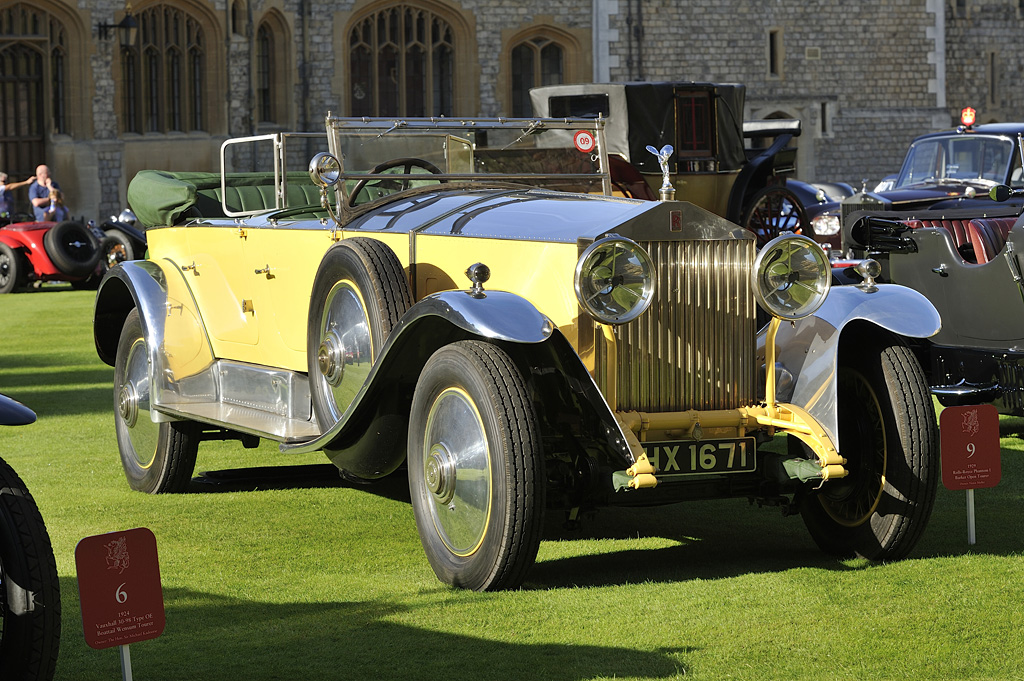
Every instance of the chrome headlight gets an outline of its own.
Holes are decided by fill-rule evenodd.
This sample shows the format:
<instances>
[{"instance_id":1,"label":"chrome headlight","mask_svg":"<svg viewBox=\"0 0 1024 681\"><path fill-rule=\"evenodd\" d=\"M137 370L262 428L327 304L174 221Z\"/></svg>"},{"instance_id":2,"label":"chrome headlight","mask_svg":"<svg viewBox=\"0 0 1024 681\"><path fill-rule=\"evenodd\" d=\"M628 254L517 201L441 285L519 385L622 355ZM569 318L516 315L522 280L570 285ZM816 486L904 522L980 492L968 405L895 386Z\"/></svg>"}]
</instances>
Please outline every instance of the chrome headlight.
<instances>
[{"instance_id":1,"label":"chrome headlight","mask_svg":"<svg viewBox=\"0 0 1024 681\"><path fill-rule=\"evenodd\" d=\"M648 308L653 298L655 289L653 261L645 250L633 241L617 236L611 236L592 243L583 253L576 266L574 281L575 292L581 306L597 320L610 324L623 324L636 318Z\"/></svg>"},{"instance_id":2,"label":"chrome headlight","mask_svg":"<svg viewBox=\"0 0 1024 681\"><path fill-rule=\"evenodd\" d=\"M820 236L831 236L837 234L840 230L841 224L839 215L833 212L827 212L812 218L811 223L814 234Z\"/></svg>"},{"instance_id":3,"label":"chrome headlight","mask_svg":"<svg viewBox=\"0 0 1024 681\"><path fill-rule=\"evenodd\" d=\"M828 293L831 283L831 267L826 254L812 239L797 235L782 235L765 245L755 259L752 284L755 298L770 313L789 321L809 316L821 305Z\"/></svg>"},{"instance_id":4,"label":"chrome headlight","mask_svg":"<svg viewBox=\"0 0 1024 681\"><path fill-rule=\"evenodd\" d=\"M341 168L338 158L326 152L319 152L311 160L309 164L309 174L313 182L319 187L327 187L335 185L340 178Z\"/></svg>"}]
</instances>

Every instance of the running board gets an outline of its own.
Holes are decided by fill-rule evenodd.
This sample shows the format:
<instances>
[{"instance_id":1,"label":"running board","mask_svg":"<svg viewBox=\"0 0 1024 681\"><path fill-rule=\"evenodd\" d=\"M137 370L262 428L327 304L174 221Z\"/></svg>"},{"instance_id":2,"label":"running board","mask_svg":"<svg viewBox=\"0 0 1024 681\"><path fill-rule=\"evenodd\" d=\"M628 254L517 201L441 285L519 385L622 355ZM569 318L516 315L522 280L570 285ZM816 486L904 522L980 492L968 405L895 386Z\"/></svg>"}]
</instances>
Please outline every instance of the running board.
<instances>
[{"instance_id":1,"label":"running board","mask_svg":"<svg viewBox=\"0 0 1024 681\"><path fill-rule=\"evenodd\" d=\"M309 441L319 435L320 430L313 415L308 380L305 374L281 369L224 360L218 360L199 373L178 381L167 380L153 397L154 416L159 420L186 419L286 443Z\"/></svg>"}]
</instances>

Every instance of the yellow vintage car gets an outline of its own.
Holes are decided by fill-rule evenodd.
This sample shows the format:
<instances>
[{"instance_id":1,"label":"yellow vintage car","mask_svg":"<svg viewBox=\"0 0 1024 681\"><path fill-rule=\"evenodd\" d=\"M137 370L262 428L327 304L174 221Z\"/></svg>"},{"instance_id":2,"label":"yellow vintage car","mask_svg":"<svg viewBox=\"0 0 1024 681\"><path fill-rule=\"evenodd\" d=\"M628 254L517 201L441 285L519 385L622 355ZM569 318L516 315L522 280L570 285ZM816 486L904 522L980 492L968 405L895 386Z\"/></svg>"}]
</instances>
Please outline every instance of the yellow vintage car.
<instances>
[{"instance_id":1,"label":"yellow vintage car","mask_svg":"<svg viewBox=\"0 0 1024 681\"><path fill-rule=\"evenodd\" d=\"M179 492L188 485L202 440L234 438L251 447L264 437L280 443L282 453L321 451L348 477L371 481L407 468L413 511L428 560L442 582L478 591L521 585L536 557L545 513L566 513L573 520L594 509L735 496L800 512L817 543L828 552L886 560L906 556L921 535L931 512L939 467L934 412L922 371L904 339L930 336L940 328L937 312L921 295L900 286L874 284L866 264L862 285L831 288L827 256L807 237L784 234L757 251L752 233L686 201L641 201L613 195L602 119L349 119L327 116L325 134L278 134L230 141L223 146L221 173L140 172L129 187L129 202L148 232L149 259L116 265L102 281L95 304L95 341L100 358L115 367L114 416L121 459L130 487L150 493ZM787 433L789 447L762 447Z\"/></svg>"}]
</instances>

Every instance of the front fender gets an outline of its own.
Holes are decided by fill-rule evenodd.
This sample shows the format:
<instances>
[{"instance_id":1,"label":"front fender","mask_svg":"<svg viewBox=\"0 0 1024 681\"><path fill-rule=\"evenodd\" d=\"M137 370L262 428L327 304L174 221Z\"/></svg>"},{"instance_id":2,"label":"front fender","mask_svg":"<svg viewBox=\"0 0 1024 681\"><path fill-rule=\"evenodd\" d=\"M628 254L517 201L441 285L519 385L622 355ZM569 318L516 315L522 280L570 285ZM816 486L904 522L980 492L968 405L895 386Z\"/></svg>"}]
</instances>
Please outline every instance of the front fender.
<instances>
[{"instance_id":1,"label":"front fender","mask_svg":"<svg viewBox=\"0 0 1024 681\"><path fill-rule=\"evenodd\" d=\"M429 356L443 345L471 338L518 343L541 343L551 336L555 326L528 301L517 295L501 291L472 292L464 291L445 291L428 296L412 306L393 328L361 388L338 422L318 437L305 443L280 445L283 452L302 453L324 450L337 466L362 477L378 477L394 470L404 457L404 446L396 461L380 446L374 453L363 435L376 423L391 422L394 418L407 419L412 387ZM411 386L409 390L395 390L404 383ZM367 457L374 459L367 468Z\"/></svg>"},{"instance_id":2,"label":"front fender","mask_svg":"<svg viewBox=\"0 0 1024 681\"><path fill-rule=\"evenodd\" d=\"M424 365L434 352L445 345L464 340L483 340L503 346L529 378L531 366L562 366L581 402L591 404L595 436L608 442L610 451L628 451L619 426L578 357L550 320L524 298L507 292L491 291L479 294L463 291L448 291L431 295L412 306L393 329L363 385L339 421L318 437L304 443L280 445L282 452L301 453L323 450L336 466L359 477L378 478L396 469L405 459L405 438L413 390Z\"/></svg>"},{"instance_id":3,"label":"front fender","mask_svg":"<svg viewBox=\"0 0 1024 681\"><path fill-rule=\"evenodd\" d=\"M876 325L880 332L888 332L901 337L924 338L935 335L942 325L939 314L929 300L916 291L899 285L883 284L871 293L854 286L833 287L823 305L814 315L789 323L781 323L776 339L776 398L778 402L791 403L806 410L824 427L834 446L838 449L837 376L839 341L844 328L853 321L863 320ZM758 338L759 359L764 362L765 331Z\"/></svg>"},{"instance_id":4,"label":"front fender","mask_svg":"<svg viewBox=\"0 0 1024 681\"><path fill-rule=\"evenodd\" d=\"M191 292L180 268L170 260L122 262L107 272L99 287L94 308L94 338L97 352L101 359L112 367L115 363L118 343L125 320L133 308L137 307L150 358L153 404L163 404L173 396L165 390L166 385L199 374L214 361L212 345Z\"/></svg>"}]
</instances>

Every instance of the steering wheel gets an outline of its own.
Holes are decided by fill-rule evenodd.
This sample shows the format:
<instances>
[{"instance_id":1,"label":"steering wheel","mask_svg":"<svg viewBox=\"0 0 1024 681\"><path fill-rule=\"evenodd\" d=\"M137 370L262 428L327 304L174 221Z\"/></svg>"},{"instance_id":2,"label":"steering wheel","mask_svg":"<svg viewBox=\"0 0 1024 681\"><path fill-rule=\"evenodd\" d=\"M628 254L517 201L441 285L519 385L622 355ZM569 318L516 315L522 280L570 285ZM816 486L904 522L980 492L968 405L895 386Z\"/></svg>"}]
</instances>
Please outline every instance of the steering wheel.
<instances>
[{"instance_id":1,"label":"steering wheel","mask_svg":"<svg viewBox=\"0 0 1024 681\"><path fill-rule=\"evenodd\" d=\"M381 163L370 170L370 174L385 174L395 169L401 169L401 173L393 173L407 175L412 174L412 168L419 168L431 174L439 174L443 172L433 164L425 160L411 157L406 157L391 160ZM413 180L409 178L393 179L386 179L362 178L354 185L349 200L349 206L357 206L357 198L370 182L374 182L376 186L394 191L402 191L408 188ZM441 184L447 180L436 180Z\"/></svg>"}]
</instances>

